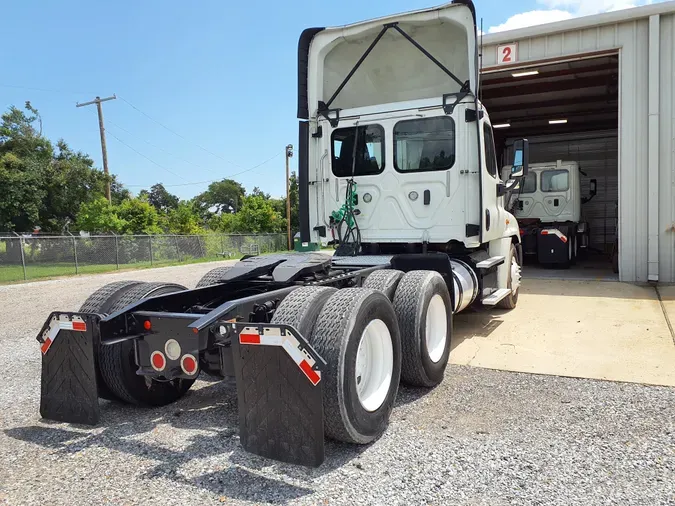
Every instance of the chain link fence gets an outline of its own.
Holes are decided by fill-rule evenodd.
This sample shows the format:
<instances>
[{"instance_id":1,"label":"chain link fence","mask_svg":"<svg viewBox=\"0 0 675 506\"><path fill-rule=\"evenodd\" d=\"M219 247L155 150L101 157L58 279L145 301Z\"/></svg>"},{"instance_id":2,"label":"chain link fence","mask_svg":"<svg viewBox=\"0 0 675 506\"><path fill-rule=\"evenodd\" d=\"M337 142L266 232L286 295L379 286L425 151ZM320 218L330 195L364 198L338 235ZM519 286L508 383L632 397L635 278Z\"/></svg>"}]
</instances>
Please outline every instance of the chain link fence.
<instances>
[{"instance_id":1,"label":"chain link fence","mask_svg":"<svg viewBox=\"0 0 675 506\"><path fill-rule=\"evenodd\" d=\"M5 234L0 233L0 283L73 274L104 272L122 269L158 266L202 261L238 258L244 255L256 255L286 250L287 240L285 234L233 235L218 234L196 235L159 235L151 236L143 235L51 236Z\"/></svg>"}]
</instances>

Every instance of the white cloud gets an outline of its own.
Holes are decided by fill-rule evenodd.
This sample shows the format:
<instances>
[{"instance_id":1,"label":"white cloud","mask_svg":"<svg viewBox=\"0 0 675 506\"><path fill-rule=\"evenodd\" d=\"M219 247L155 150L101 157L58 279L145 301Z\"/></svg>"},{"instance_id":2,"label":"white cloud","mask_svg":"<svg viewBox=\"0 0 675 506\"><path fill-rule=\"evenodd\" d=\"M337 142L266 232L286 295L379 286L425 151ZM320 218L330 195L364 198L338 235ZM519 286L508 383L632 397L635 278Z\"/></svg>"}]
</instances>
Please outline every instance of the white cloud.
<instances>
[{"instance_id":1,"label":"white cloud","mask_svg":"<svg viewBox=\"0 0 675 506\"><path fill-rule=\"evenodd\" d=\"M554 10L538 10L517 14L511 17L503 24L489 28L489 33L493 33L532 26L570 19L574 16L570 12L552 9Z\"/></svg>"},{"instance_id":2,"label":"white cloud","mask_svg":"<svg viewBox=\"0 0 675 506\"><path fill-rule=\"evenodd\" d=\"M665 0L537 0L537 2L547 8L517 14L507 19L504 23L489 28L487 33L493 33L570 19L576 17L620 10L662 1Z\"/></svg>"},{"instance_id":3,"label":"white cloud","mask_svg":"<svg viewBox=\"0 0 675 506\"><path fill-rule=\"evenodd\" d=\"M644 5L646 1L635 2L628 0L538 0L539 3L551 9L562 8L572 13L576 16L581 16L613 11L634 7L639 4Z\"/></svg>"}]
</instances>

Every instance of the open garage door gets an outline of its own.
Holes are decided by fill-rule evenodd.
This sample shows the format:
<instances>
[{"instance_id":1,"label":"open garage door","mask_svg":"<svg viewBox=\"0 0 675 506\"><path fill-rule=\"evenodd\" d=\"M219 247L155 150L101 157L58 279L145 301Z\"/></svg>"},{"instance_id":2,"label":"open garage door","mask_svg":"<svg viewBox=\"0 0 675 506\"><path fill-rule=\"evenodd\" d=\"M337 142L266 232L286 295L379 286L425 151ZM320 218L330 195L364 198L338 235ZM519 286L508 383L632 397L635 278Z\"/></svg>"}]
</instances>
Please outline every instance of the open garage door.
<instances>
[{"instance_id":1,"label":"open garage door","mask_svg":"<svg viewBox=\"0 0 675 506\"><path fill-rule=\"evenodd\" d=\"M579 165L581 188L579 198L581 202L580 225L588 228L588 233L579 244L578 256L570 269L559 269L566 264L544 266L530 249L525 274L540 277L549 277L619 279L613 264L619 264L616 249L618 205L618 85L619 57L617 53L555 62L547 61L539 65L529 62L525 68L485 69L482 74L481 99L486 106L495 129L495 141L504 166L511 157L510 149L514 139L527 138L530 142L530 164L550 164L553 171L561 162L573 162ZM549 181L538 171L535 184L538 191L545 190ZM597 194L589 200L591 180L596 182ZM530 224L535 220L522 220Z\"/></svg>"}]
</instances>

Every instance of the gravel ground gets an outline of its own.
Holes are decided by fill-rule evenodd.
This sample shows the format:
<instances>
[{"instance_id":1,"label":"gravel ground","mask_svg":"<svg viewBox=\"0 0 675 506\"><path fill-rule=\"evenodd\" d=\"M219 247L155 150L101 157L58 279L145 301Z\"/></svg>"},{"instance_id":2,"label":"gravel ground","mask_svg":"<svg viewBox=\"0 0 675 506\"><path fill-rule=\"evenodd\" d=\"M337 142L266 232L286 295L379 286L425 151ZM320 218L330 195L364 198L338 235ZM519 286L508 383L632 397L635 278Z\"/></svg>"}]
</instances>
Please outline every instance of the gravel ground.
<instances>
[{"instance_id":1,"label":"gravel ground","mask_svg":"<svg viewBox=\"0 0 675 506\"><path fill-rule=\"evenodd\" d=\"M162 409L140 410L113 403L102 403L102 424L94 428L41 421L38 413L40 353L34 336L52 309L75 309L96 288L117 279L165 280L193 286L213 263L0 287L0 306L5 317L0 329L2 383L0 389L0 504L196 504L353 504L563 505L675 505L675 389L511 373L456 366L449 367L444 383L432 392L401 388L388 432L379 440L366 448L327 443L327 461L317 470L280 464L245 453L239 445L235 393L231 385L202 381L179 403Z\"/></svg>"}]
</instances>

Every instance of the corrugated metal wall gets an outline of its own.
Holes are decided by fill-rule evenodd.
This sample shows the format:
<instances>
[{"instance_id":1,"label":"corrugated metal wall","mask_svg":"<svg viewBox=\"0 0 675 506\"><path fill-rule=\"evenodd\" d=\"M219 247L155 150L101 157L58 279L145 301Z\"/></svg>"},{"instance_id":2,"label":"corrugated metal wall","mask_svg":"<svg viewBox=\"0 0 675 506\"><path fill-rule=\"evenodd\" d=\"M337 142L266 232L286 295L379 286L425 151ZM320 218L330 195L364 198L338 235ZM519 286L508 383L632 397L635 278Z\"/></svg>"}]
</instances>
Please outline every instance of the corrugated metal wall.
<instances>
[{"instance_id":1,"label":"corrugated metal wall","mask_svg":"<svg viewBox=\"0 0 675 506\"><path fill-rule=\"evenodd\" d=\"M513 39L518 42L518 63L524 63L546 59L562 58L585 53L617 49L620 55L620 116L618 153L619 157L619 180L618 189L619 201L620 280L646 282L648 275L648 163L649 136L648 119L649 71L649 17L589 28L569 29L563 32ZM675 282L675 232L672 228L675 224L675 133L673 125L675 121L675 14L661 14L660 134L659 179L659 279L663 282ZM496 66L497 43L485 45L483 67ZM500 42L508 42L504 36L496 35L489 42L499 37Z\"/></svg>"},{"instance_id":2,"label":"corrugated metal wall","mask_svg":"<svg viewBox=\"0 0 675 506\"><path fill-rule=\"evenodd\" d=\"M660 148L659 161L660 169L659 192L659 273L661 281L675 282L675 15L661 16L660 39L661 37L660 52L661 65L660 72Z\"/></svg>"},{"instance_id":3,"label":"corrugated metal wall","mask_svg":"<svg viewBox=\"0 0 675 506\"><path fill-rule=\"evenodd\" d=\"M616 234L616 226L618 195L618 131L608 131L534 137L528 137L530 145L530 163L540 163L561 160L578 162L585 175L581 174L582 196L588 196L590 179L597 179L597 195L587 204L582 205L582 218L589 223L591 232L591 246L606 253L611 253ZM503 159L508 161L512 156L511 152L512 148L508 148Z\"/></svg>"}]
</instances>

